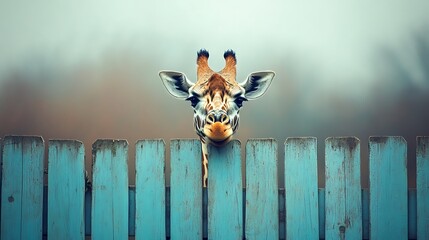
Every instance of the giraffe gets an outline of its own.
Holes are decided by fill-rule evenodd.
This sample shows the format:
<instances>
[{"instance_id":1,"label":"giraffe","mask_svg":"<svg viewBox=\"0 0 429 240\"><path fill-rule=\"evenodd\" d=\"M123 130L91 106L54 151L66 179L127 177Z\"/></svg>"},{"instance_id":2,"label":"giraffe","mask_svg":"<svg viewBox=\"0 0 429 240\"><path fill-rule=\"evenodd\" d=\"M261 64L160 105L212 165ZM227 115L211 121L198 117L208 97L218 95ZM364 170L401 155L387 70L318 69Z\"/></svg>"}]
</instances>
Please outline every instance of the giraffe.
<instances>
[{"instance_id":1,"label":"giraffe","mask_svg":"<svg viewBox=\"0 0 429 240\"><path fill-rule=\"evenodd\" d=\"M200 139L202 144L202 173L203 177L202 182L203 187L207 187L208 177L208 149L207 144L211 144L215 146L222 146L229 142L239 126L239 113L245 101L257 99L263 95L270 85L275 75L274 71L263 71L251 73L244 82L240 83L236 82L236 57L234 51L228 50L224 52L225 66L220 72L214 72L208 65L209 52L202 48L197 54L197 81L194 83L188 79L184 73L173 71L160 71L159 75L164 85L170 94L177 98L189 101L194 111L194 124L196 132Z\"/></svg>"}]
</instances>

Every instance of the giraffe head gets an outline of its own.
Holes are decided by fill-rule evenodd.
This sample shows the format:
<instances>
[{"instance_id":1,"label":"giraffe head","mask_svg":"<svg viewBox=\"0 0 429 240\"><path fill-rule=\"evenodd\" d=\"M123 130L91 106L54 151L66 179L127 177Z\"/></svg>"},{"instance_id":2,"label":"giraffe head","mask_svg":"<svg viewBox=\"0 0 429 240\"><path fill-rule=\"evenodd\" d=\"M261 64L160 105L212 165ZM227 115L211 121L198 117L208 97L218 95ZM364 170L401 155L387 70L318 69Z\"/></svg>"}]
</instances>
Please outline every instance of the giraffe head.
<instances>
[{"instance_id":1,"label":"giraffe head","mask_svg":"<svg viewBox=\"0 0 429 240\"><path fill-rule=\"evenodd\" d=\"M244 82L240 83L236 82L236 60L235 53L231 50L224 52L225 66L220 72L215 72L209 67L208 63L209 53L203 49L197 53L197 80L194 84L183 73L174 71L161 71L159 75L168 91L175 97L189 101L194 110L194 124L197 133L203 142L219 146L223 145L230 141L239 124L239 113L244 101L256 99L263 95L270 85L275 73L271 71L254 72L250 74Z\"/></svg>"}]
</instances>

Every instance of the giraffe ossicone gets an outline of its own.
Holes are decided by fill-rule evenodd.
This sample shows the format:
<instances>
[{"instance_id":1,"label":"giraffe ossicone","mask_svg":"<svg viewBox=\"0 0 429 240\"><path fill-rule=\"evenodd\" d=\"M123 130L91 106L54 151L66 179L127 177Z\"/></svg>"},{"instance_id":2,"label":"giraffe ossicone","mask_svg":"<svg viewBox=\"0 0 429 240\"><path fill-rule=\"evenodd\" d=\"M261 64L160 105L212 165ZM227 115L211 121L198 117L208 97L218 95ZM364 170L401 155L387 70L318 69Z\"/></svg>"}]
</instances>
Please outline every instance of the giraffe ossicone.
<instances>
[{"instance_id":1,"label":"giraffe ossicone","mask_svg":"<svg viewBox=\"0 0 429 240\"><path fill-rule=\"evenodd\" d=\"M228 49L224 54L225 62L225 66L220 72L214 72L208 65L209 52L202 48L197 54L197 80L195 83L189 80L185 74L177 71L161 71L159 75L169 93L177 98L189 101L194 110L194 125L197 133L202 143L203 187L207 187L208 171L208 159L207 144L211 144L217 146L222 146L229 142L238 128L239 122L239 113L244 101L257 99L263 95L270 85L275 75L274 71L267 71L253 72L243 82L239 83L236 80L236 65L237 61L234 51Z\"/></svg>"}]
</instances>

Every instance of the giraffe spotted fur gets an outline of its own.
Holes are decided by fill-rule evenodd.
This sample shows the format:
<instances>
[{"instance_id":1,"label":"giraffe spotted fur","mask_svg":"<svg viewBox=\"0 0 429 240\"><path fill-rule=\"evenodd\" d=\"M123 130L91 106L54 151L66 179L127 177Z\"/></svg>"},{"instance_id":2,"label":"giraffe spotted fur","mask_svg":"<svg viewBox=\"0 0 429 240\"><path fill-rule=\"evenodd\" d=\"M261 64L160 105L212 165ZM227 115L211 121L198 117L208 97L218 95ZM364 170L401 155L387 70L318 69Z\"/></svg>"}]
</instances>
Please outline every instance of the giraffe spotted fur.
<instances>
[{"instance_id":1,"label":"giraffe spotted fur","mask_svg":"<svg viewBox=\"0 0 429 240\"><path fill-rule=\"evenodd\" d=\"M159 74L168 92L177 98L189 101L194 110L194 125L197 133L202 143L202 163L203 187L207 187L208 175L208 160L209 156L207 144L218 146L224 145L231 140L239 125L239 113L244 101L256 99L263 95L270 85L275 73L272 71L263 71L251 73L244 82L238 83L236 80L236 58L235 53L231 50L227 50L224 54L225 66L220 72L215 72L208 66L209 52L203 49L197 53L197 80L195 83L189 80L186 75L180 72L172 71L161 71Z\"/></svg>"}]
</instances>

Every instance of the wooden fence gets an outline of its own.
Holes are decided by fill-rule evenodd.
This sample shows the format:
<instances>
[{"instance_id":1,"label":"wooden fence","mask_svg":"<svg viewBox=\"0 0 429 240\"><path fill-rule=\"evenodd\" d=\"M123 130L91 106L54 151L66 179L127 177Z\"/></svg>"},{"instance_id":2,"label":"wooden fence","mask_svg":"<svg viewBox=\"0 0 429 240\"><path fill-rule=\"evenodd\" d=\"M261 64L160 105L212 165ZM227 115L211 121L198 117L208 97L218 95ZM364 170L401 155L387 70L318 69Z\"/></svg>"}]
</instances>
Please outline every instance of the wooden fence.
<instances>
[{"instance_id":1,"label":"wooden fence","mask_svg":"<svg viewBox=\"0 0 429 240\"><path fill-rule=\"evenodd\" d=\"M279 189L277 180L278 148L276 141L269 139L248 140L245 147L245 186L242 181L241 145L239 141L233 141L223 148L210 148L209 187L202 190L201 181L201 155L200 142L196 140L172 140L170 145L171 157L171 186L165 186L165 144L163 140L142 140L137 142L135 155L136 167L136 185L130 187L128 183L128 143L123 140L98 140L93 144L92 190L85 191L84 148L82 142L70 140L50 140L47 147L48 165L44 166L45 143L41 137L8 136L3 139L2 149L1 204L1 239L42 239L43 235L50 239L84 239L85 235L95 239L126 239L130 236L140 239L245 239L429 239L429 137L417 137L417 189L407 189L407 148L405 140L400 137L370 137L369 142L369 189L361 189L360 170L360 141L356 138L328 138L325 142L326 189L318 189L317 179L317 138L288 138L285 143L284 155L285 163L285 189ZM44 170L48 170L48 185L44 186Z\"/></svg>"}]
</instances>

